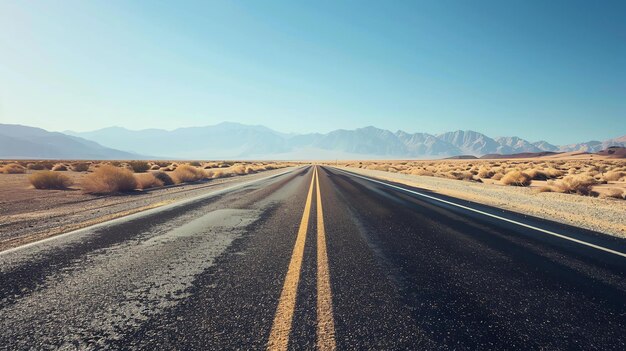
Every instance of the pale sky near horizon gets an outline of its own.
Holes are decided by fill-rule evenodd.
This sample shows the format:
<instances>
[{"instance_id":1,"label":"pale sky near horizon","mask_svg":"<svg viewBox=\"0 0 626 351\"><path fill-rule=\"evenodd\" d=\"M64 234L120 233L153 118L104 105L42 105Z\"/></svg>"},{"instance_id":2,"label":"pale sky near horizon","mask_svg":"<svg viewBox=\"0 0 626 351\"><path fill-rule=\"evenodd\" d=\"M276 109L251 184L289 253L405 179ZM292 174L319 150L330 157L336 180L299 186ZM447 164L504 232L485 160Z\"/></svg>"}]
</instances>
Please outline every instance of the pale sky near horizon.
<instances>
[{"instance_id":1,"label":"pale sky near horizon","mask_svg":"<svg viewBox=\"0 0 626 351\"><path fill-rule=\"evenodd\" d=\"M396 131L437 133L466 128L493 136L518 136L534 141L542 139L557 144L606 139L626 134L626 1L266 1L0 1L0 123L16 123L60 131L68 129L86 131L115 125L135 129L212 125L224 121L264 125L282 132L325 132L339 128L352 129L370 125Z\"/></svg>"}]
</instances>

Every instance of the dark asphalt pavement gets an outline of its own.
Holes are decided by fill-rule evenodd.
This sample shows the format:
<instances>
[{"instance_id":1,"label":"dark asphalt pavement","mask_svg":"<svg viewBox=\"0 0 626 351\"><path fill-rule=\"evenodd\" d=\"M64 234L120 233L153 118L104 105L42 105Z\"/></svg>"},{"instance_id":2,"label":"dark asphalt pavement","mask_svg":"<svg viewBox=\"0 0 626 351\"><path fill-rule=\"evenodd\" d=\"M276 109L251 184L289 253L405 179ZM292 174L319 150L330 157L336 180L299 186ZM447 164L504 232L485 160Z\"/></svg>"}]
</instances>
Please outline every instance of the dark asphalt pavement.
<instances>
[{"instance_id":1,"label":"dark asphalt pavement","mask_svg":"<svg viewBox=\"0 0 626 351\"><path fill-rule=\"evenodd\" d=\"M338 349L342 350L491 349L625 350L626 342L626 258L614 252L626 253L626 240L436 194L402 185L373 181L336 168L308 166L185 203L151 211L0 254L0 349L81 349L198 350L262 349L281 343L275 331L287 326L284 343L291 350ZM326 264L318 248L320 235L325 238L330 293L320 287L320 264ZM330 327L319 328L323 315L330 316ZM302 231L306 238L300 251L297 239ZM282 313L293 298L293 313ZM577 242L551 235L547 231L574 238ZM320 296L331 301L330 307L319 304ZM322 208L317 206L317 182ZM322 209L323 227L317 220Z\"/></svg>"}]
</instances>

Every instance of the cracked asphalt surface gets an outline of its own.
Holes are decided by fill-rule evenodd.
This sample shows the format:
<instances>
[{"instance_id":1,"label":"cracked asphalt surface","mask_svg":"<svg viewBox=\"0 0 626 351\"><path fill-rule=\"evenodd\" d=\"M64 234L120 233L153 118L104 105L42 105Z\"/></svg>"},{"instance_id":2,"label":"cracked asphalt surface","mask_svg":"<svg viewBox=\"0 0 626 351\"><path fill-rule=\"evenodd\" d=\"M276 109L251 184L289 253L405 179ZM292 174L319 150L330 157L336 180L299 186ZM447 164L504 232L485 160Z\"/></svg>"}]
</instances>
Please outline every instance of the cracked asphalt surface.
<instances>
[{"instance_id":1,"label":"cracked asphalt surface","mask_svg":"<svg viewBox=\"0 0 626 351\"><path fill-rule=\"evenodd\" d=\"M321 197L327 249L335 346L339 349L537 349L624 350L626 346L626 261L624 257L413 194L330 167L307 166L210 196L138 215L0 253L0 350L38 349L85 350L95 349L186 350L266 349L296 240L308 194L313 187L315 168ZM299 351L319 348L317 300L317 195L313 192L304 247L287 347ZM620 252L626 252L625 240L395 184L399 188L409 189Z\"/></svg>"}]
</instances>

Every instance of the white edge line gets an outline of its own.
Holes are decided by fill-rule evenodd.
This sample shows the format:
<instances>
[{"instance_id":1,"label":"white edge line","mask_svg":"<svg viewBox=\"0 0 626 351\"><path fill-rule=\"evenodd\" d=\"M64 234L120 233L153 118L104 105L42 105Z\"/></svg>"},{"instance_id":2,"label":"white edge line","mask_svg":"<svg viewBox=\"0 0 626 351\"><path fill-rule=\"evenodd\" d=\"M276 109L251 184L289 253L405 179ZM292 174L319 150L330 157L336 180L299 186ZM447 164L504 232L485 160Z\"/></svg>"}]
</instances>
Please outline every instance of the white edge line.
<instances>
[{"instance_id":1,"label":"white edge line","mask_svg":"<svg viewBox=\"0 0 626 351\"><path fill-rule=\"evenodd\" d=\"M459 204L432 196L390 184L351 172L332 167L340 172L355 176L363 179L397 189L420 196L444 203L471 211L477 213L504 221L541 232L557 237L600 250L626 258L626 253L624 253L607 248L560 234L547 230L529 225L524 223L509 219L493 214Z\"/></svg>"},{"instance_id":2,"label":"white edge line","mask_svg":"<svg viewBox=\"0 0 626 351\"><path fill-rule=\"evenodd\" d=\"M2 251L0 251L0 256L14 252L47 242L83 232L89 231L101 227L114 224L118 222L123 222L143 217L158 212L170 209L201 200L206 199L225 193L244 187L251 184L290 173L302 168L302 167L297 167L284 172L253 180L241 183L225 188L194 197L158 207L142 211L128 215L106 221L68 232L56 235L29 243Z\"/></svg>"}]
</instances>

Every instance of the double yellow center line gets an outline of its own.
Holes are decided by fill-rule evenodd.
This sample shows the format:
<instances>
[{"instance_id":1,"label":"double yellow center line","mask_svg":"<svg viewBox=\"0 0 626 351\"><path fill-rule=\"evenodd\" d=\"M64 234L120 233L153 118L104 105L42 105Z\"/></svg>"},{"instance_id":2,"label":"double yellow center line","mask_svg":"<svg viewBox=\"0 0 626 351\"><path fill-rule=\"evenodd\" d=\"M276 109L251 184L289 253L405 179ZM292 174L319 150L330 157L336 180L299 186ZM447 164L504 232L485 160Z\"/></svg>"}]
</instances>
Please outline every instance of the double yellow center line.
<instances>
[{"instance_id":1,"label":"double yellow center line","mask_svg":"<svg viewBox=\"0 0 626 351\"><path fill-rule=\"evenodd\" d=\"M317 167L314 166L314 170L296 240L271 330L268 345L268 350L287 350L291 330L304 251L312 203L313 188L316 187L317 229L317 349L322 350L332 350L336 349L335 332L332 307L332 299L326 243L321 194Z\"/></svg>"}]
</instances>

